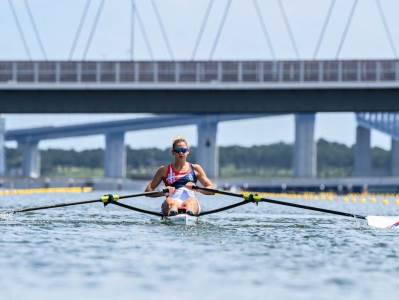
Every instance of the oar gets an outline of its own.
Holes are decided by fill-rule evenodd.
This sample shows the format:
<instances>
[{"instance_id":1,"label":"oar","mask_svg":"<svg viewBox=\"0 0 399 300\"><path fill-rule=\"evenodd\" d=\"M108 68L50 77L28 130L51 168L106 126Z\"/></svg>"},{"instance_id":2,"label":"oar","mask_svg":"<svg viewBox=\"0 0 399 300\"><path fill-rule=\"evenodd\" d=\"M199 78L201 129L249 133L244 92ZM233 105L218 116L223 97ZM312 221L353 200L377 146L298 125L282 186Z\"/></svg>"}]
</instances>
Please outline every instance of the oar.
<instances>
[{"instance_id":1,"label":"oar","mask_svg":"<svg viewBox=\"0 0 399 300\"><path fill-rule=\"evenodd\" d=\"M55 208L70 206L86 204L102 202L105 206L106 205L112 201L115 202L120 199L132 198L136 197L147 196L158 197L162 196L169 191L167 190L169 189L165 189L161 191L144 192L144 193L133 194L120 196L118 195L110 195L112 194L102 196L101 199L90 200L73 202L56 204L54 205L40 206L29 208L22 209L13 211L14 214L17 213L33 211L40 210Z\"/></svg>"},{"instance_id":2,"label":"oar","mask_svg":"<svg viewBox=\"0 0 399 300\"><path fill-rule=\"evenodd\" d=\"M265 198L261 197L256 194L248 193L241 194L218 190L216 189L205 188L196 186L193 186L193 189L198 190L230 196L235 197L242 198L247 201L256 203L259 202L264 202L286 206L327 213L341 216L350 217L358 219L363 219L367 221L369 226L383 229L392 228L399 225L399 216L366 216L355 214L339 211L327 209L304 205L282 201Z\"/></svg>"}]
</instances>

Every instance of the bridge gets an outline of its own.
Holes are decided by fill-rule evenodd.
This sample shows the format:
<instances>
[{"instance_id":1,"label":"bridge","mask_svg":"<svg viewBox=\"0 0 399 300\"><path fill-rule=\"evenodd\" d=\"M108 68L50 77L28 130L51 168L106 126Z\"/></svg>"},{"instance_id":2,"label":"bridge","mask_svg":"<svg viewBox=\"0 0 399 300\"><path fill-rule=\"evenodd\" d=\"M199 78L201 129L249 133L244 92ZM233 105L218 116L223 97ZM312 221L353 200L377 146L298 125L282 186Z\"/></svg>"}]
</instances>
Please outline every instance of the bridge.
<instances>
[{"instance_id":1,"label":"bridge","mask_svg":"<svg viewBox=\"0 0 399 300\"><path fill-rule=\"evenodd\" d=\"M175 12L165 5L161 11L159 1L129 0L123 16L128 17L127 35L120 37L130 43L125 55L114 55L112 51L123 46L110 43L112 59L104 59L93 43L107 0L88 1L84 5L69 51L57 58L64 49L60 45L56 51L49 52L31 1L0 3L0 10L10 11L10 19L4 23L17 30L14 34L6 30L6 36L19 36L19 40L12 37L6 46L21 42L13 51L9 49L5 59L0 59L0 109L1 113L104 112L146 112L166 114L196 114L195 116L181 115L172 122L167 115L147 119L105 123L5 131L4 120L0 120L0 174L4 174L4 139L17 141L24 154L24 175L36 177L40 174L38 147L40 141L46 139L99 134L106 135L106 161L113 162L115 167L106 166L105 175L113 177L124 176L123 136L126 131L180 124L194 124L198 126L200 152L212 175L217 176L217 123L230 118L246 118L254 114L272 114L295 113L295 133L294 174L299 177L316 177L316 153L314 139L315 117L317 112L356 112L358 121L354 174L360 176L371 175L370 130L377 129L392 137L392 175L399 174L398 134L395 128L399 106L399 64L397 47L388 12L397 10L396 4L387 4L376 0L365 4L356 0L341 7L335 0L313 3L318 12L325 12L317 23L312 23L312 28L302 28L302 23L316 14L305 15L294 29L292 25L298 15L309 10L292 8L287 1L277 0L274 5L253 0L240 7L239 1L227 0L223 3L212 0L193 9L193 15L182 14L189 19L178 26L185 30L203 8L198 32L190 33L195 39L188 55L176 55L176 45L184 49L188 44L181 30L172 32L176 44L171 43L169 27L165 25L165 16L173 17L169 24L176 25ZM223 34L227 36L228 18L235 13L247 14L251 8L254 17L245 16L246 23L258 26L258 37L253 29L236 39L244 26L242 22L233 29L235 44L221 51ZM376 26L380 26L381 34L373 40L379 50L373 54L363 55L370 47L370 43L359 47L356 37L364 36L363 30L352 36L352 47L345 47L356 16L368 21L362 23L371 38ZM335 48L327 38L334 27L334 13L338 13L344 27L339 29L338 44L332 55L322 50ZM260 40L265 43L255 56L248 55L242 59L242 45ZM143 13L146 4L153 13L155 22L147 25ZM211 32L207 30L219 8L222 12ZM148 34L156 25L160 33L160 38ZM360 5L369 5L362 15L358 14ZM111 31L110 38L113 42L120 36ZM308 40L311 31L315 34L314 43ZM285 39L284 49L278 49L278 43ZM271 22L265 15L272 11L274 17ZM23 20L21 11L27 11L28 20ZM82 35L87 34L86 46L82 45ZM236 49L239 57L227 57ZM108 2L115 11L119 4ZM205 41L215 33L209 46ZM290 49L288 54L280 55L286 48ZM22 60L14 52L25 54ZM118 24L122 19L122 14L117 14ZM210 49L209 54L205 54L201 49ZM298 43L298 37L308 42ZM285 29L283 34L274 30ZM93 25L88 28L86 24L91 21ZM163 48L158 55L155 50ZM222 54L215 60L219 50ZM212 145L207 151L205 145Z\"/></svg>"},{"instance_id":2,"label":"bridge","mask_svg":"<svg viewBox=\"0 0 399 300\"><path fill-rule=\"evenodd\" d=\"M125 133L130 131L189 125L196 125L198 134L197 148L198 162L205 167L211 178L217 178L219 169L217 139L218 123L225 121L230 121L269 116L275 115L255 114L244 114L190 115L181 114L173 115L158 116L126 120L102 122L63 126L52 126L27 129L8 130L5 134L5 141L17 141L18 146L22 153L22 170L25 177L36 178L40 176L40 160L39 143L43 140L103 134L105 138L104 173L106 177L121 178L126 176L126 150L124 141ZM391 176L399 176L399 113L357 113L358 126L356 133L355 161L353 176L372 176L370 143L370 129L376 129L392 136L391 163ZM314 140L315 114L297 114L295 118L295 142L293 156L293 169L295 177L315 177L317 173L317 153Z\"/></svg>"},{"instance_id":3,"label":"bridge","mask_svg":"<svg viewBox=\"0 0 399 300\"><path fill-rule=\"evenodd\" d=\"M221 115L170 115L114 121L92 123L75 125L61 126L52 126L28 129L22 129L5 131L5 141L17 141L19 147L22 153L22 176L36 178L40 176L40 160L39 143L43 140L94 135L105 135L105 143L106 147L104 159L105 177L121 178L126 176L126 149L124 139L125 133L131 131L154 129L168 127L192 125L196 125L198 129L197 155L199 161L208 171L210 177L214 178L218 177L218 154L216 138L217 134L217 127L219 122L239 120L250 118L266 117L266 114L242 114L237 115L225 114Z\"/></svg>"},{"instance_id":4,"label":"bridge","mask_svg":"<svg viewBox=\"0 0 399 300\"><path fill-rule=\"evenodd\" d=\"M295 60L293 61L207 61L203 62L183 61L168 62L164 61L141 61L137 62L105 61L78 62L72 61L38 61L22 62L14 61L0 62L0 110L6 113L69 112L73 113L92 112L212 113L276 113L342 111L399 111L399 60L339 60L317 61Z\"/></svg>"}]
</instances>

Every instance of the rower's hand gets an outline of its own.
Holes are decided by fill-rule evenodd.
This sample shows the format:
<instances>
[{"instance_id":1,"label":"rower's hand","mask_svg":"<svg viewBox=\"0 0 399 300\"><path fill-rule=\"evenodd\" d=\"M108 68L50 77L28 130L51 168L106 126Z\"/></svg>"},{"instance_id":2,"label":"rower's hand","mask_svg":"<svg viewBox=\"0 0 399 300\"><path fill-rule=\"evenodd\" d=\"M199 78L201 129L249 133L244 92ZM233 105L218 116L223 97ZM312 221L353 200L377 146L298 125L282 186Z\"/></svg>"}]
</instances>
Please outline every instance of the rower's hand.
<instances>
[{"instance_id":1,"label":"rower's hand","mask_svg":"<svg viewBox=\"0 0 399 300\"><path fill-rule=\"evenodd\" d=\"M188 189L193 190L193 187L195 187L195 184L193 182L189 182L187 183L186 183L185 187Z\"/></svg>"},{"instance_id":2,"label":"rower's hand","mask_svg":"<svg viewBox=\"0 0 399 300\"><path fill-rule=\"evenodd\" d=\"M169 186L167 186L166 189L168 190L167 195L172 195L175 191L175 187Z\"/></svg>"}]
</instances>

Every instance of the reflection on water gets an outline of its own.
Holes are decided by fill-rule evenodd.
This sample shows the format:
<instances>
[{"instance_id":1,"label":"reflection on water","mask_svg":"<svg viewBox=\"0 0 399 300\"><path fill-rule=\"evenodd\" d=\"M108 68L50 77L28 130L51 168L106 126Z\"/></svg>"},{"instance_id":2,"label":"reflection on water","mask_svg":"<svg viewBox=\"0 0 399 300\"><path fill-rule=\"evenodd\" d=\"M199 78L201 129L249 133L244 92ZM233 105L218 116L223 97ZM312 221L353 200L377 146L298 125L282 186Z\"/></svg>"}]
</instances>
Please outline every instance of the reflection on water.
<instances>
[{"instance_id":1,"label":"reflection on water","mask_svg":"<svg viewBox=\"0 0 399 300\"><path fill-rule=\"evenodd\" d=\"M205 298L258 299L292 298L297 299L332 299L345 296L345 299L394 299L399 286L398 232L393 230L374 230L361 221L265 204L258 207L252 204L215 215L206 216L195 226L164 224L154 217L139 214L117 207L94 204L13 215L5 213L13 208L87 199L88 193L68 199L69 195L48 195L1 198L0 236L0 267L1 271L0 286L2 299L50 299L110 299L142 298L151 299ZM306 202L306 204L366 214L399 214L397 206L386 207L369 205L360 206L337 203ZM224 197L203 197L204 206L211 208L235 201ZM160 199L142 199L127 201L148 209L159 209Z\"/></svg>"}]
</instances>

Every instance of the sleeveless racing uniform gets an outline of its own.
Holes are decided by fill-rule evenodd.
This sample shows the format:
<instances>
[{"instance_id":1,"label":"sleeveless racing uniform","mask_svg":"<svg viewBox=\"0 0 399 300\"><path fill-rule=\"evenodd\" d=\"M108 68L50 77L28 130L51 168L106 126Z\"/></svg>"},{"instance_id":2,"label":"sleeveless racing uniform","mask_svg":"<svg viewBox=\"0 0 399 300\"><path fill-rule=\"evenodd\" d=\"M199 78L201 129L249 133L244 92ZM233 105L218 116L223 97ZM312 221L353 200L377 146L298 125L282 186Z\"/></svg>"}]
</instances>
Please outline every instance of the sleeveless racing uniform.
<instances>
[{"instance_id":1,"label":"sleeveless racing uniform","mask_svg":"<svg viewBox=\"0 0 399 300\"><path fill-rule=\"evenodd\" d=\"M174 200L182 202L190 198L195 198L195 194L193 190L189 189L185 186L188 182L192 182L195 184L197 181L197 177L194 170L193 166L190 162L190 167L188 171L182 172L175 171L172 164L168 164L167 171L163 179L165 186L171 186L175 188L175 192L171 195L168 196Z\"/></svg>"}]
</instances>

